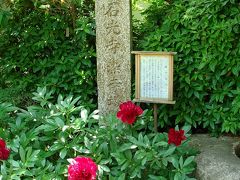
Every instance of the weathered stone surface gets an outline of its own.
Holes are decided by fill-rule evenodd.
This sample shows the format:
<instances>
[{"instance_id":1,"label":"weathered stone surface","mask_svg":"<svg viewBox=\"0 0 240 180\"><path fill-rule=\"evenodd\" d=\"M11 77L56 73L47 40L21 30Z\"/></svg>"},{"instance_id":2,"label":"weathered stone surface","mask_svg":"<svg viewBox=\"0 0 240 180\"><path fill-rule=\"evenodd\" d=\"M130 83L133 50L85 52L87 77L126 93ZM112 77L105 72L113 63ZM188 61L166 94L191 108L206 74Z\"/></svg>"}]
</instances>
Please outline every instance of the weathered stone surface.
<instances>
[{"instance_id":1,"label":"weathered stone surface","mask_svg":"<svg viewBox=\"0 0 240 180\"><path fill-rule=\"evenodd\" d=\"M97 72L98 94L98 107L101 114L106 114L110 112L114 112L118 110L118 107L121 101L122 102L130 99L131 91L131 47L131 23L130 19L131 15L130 4L130 0L96 0L95 7L96 11L96 34L97 56Z\"/></svg>"},{"instance_id":2,"label":"weathered stone surface","mask_svg":"<svg viewBox=\"0 0 240 180\"><path fill-rule=\"evenodd\" d=\"M199 134L197 135L193 135L191 143L200 150L201 153L196 157L197 164L197 168L196 173L197 179L202 180L240 180L240 159L235 155L234 150L234 145L240 142L240 137L230 137L226 136L218 138L212 137L208 135L204 134Z\"/></svg>"}]
</instances>

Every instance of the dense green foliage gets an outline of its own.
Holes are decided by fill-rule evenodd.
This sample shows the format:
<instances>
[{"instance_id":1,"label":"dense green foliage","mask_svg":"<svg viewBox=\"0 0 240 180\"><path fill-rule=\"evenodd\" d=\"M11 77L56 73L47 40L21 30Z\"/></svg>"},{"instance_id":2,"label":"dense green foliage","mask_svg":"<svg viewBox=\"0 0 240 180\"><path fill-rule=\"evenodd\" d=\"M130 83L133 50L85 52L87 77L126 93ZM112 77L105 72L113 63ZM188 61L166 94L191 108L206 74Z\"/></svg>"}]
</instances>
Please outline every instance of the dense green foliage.
<instances>
[{"instance_id":1,"label":"dense green foliage","mask_svg":"<svg viewBox=\"0 0 240 180\"><path fill-rule=\"evenodd\" d=\"M14 179L18 180L31 179L41 180L46 179L66 179L68 162L67 159L79 156L84 156L91 157L98 165L98 177L103 180L108 179L112 180L137 179L168 180L171 179L181 180L194 178L189 178L195 167L194 158L195 152L188 146L190 126L183 128L188 139L179 146L167 143L168 138L166 133L151 133L146 123L152 118L147 115L147 111L134 125L125 125L114 116L99 118L96 111L89 115L87 110L78 104L79 98L75 99L71 96L64 98L60 95L56 104L49 102L52 94L45 89L38 88L38 92L34 93L34 99L36 104L27 108L27 110L17 109L9 104L0 104L0 122L10 115L16 118L9 118L5 123L0 125L0 137L6 140L8 146L11 150L10 158L6 161L0 161L1 168L0 179Z\"/></svg>"},{"instance_id":2,"label":"dense green foliage","mask_svg":"<svg viewBox=\"0 0 240 180\"><path fill-rule=\"evenodd\" d=\"M73 0L61 1L54 1L23 0L19 1L12 1L8 6L8 10L2 10L0 14L0 22L2 26L0 26L0 82L0 100L4 101L14 99L15 103L26 107L32 92L36 90L38 86L46 86L54 92L56 98L58 93L65 94L73 94L81 99L82 104L90 103L92 99L96 99L96 74L95 43L94 1L90 0L77 1Z\"/></svg>"},{"instance_id":3,"label":"dense green foliage","mask_svg":"<svg viewBox=\"0 0 240 180\"><path fill-rule=\"evenodd\" d=\"M10 158L6 161L1 161L0 178L7 179L66 179L67 173L68 158L73 158L77 156L89 156L99 165L98 178L103 179L116 179L120 180L129 179L189 179L194 169L194 152L188 146L188 140L178 147L167 144L167 133L153 133L151 112L146 110L133 126L125 125L114 116L100 118L96 111L89 115L89 111L96 103L96 75L95 42L94 0L69 0L61 1L15 0L6 2L0 10L0 137L6 140L11 152ZM138 24L134 21L134 50L177 51L177 55L174 63L174 95L175 105L160 105L159 116L161 128L172 127L176 124L183 125L186 133L190 130L190 125L197 129L205 129L215 133L225 132L240 133L240 123L239 119L240 109L240 7L238 0L176 0L172 1L154 0L133 0L134 4L139 6L132 9L141 10L146 4L146 9ZM21 108L16 107L9 102L19 105ZM31 93L36 90L33 99ZM44 86L48 88L38 88Z\"/></svg>"},{"instance_id":4,"label":"dense green foliage","mask_svg":"<svg viewBox=\"0 0 240 180\"><path fill-rule=\"evenodd\" d=\"M186 123L198 128L206 128L213 132L228 132L237 133L240 129L239 112L240 114L240 78L239 74L240 70L240 5L238 0L218 0L214 1L210 0L177 0L171 1L153 0L151 5L144 13L146 18L144 22L137 27L136 33L139 40L136 43L136 49L141 50L172 51L179 53L175 59L174 89L176 104L173 106L166 106L162 105L160 111L161 127L165 127L173 123L180 124Z\"/></svg>"}]
</instances>

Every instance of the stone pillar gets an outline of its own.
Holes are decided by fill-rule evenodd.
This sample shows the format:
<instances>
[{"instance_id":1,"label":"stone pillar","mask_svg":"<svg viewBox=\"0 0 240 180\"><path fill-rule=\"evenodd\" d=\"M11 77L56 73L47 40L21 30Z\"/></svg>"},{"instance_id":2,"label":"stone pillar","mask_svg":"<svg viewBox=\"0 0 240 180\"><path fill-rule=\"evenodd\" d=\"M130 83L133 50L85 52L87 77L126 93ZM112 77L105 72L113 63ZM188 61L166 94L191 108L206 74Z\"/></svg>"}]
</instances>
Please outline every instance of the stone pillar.
<instances>
[{"instance_id":1,"label":"stone pillar","mask_svg":"<svg viewBox=\"0 0 240 180\"><path fill-rule=\"evenodd\" d=\"M96 18L96 35L97 57L97 72L98 94L98 108L101 114L113 113L117 111L120 103L130 99L131 93L131 26L131 0L96 0L95 6Z\"/></svg>"}]
</instances>

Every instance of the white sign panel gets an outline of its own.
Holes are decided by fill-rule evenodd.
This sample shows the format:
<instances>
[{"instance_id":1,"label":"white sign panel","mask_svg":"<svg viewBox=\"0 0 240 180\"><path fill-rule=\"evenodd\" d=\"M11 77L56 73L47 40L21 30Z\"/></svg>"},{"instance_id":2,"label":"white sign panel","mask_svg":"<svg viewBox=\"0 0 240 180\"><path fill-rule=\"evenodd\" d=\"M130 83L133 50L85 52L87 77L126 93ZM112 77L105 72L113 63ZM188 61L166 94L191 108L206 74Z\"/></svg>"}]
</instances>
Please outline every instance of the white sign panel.
<instances>
[{"instance_id":1,"label":"white sign panel","mask_svg":"<svg viewBox=\"0 0 240 180\"><path fill-rule=\"evenodd\" d=\"M140 82L140 97L143 98L153 98L164 99L168 99L169 95L169 65L170 67L169 61L169 57L167 56L155 56L143 55L141 56L140 69L140 77L141 81Z\"/></svg>"}]
</instances>

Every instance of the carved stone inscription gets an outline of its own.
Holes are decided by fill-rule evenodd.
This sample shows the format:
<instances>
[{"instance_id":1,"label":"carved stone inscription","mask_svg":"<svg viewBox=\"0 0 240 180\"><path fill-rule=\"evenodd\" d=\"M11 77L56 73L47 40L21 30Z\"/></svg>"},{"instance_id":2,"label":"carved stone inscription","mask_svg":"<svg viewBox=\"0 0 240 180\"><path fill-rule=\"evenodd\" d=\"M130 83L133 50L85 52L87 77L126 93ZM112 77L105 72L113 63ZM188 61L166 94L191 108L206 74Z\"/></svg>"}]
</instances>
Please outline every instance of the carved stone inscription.
<instances>
[{"instance_id":1,"label":"carved stone inscription","mask_svg":"<svg viewBox=\"0 0 240 180\"><path fill-rule=\"evenodd\" d=\"M101 114L113 113L113 112L117 111L120 103L130 99L131 91L131 71L130 67L131 49L131 40L130 33L131 35L130 16L130 0L96 0L96 27L97 63L97 72L98 94L98 107Z\"/></svg>"}]
</instances>

